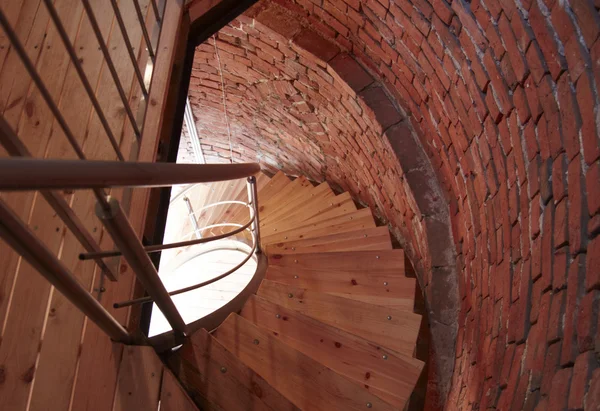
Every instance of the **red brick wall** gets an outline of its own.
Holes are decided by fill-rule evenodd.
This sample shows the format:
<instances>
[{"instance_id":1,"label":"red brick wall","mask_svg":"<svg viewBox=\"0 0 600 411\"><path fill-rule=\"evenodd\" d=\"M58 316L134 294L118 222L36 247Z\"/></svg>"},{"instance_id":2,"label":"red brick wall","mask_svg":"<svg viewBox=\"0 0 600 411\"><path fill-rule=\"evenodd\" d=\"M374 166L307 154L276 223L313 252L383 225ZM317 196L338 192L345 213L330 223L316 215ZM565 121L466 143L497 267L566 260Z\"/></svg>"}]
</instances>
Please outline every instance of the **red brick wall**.
<instances>
[{"instance_id":1,"label":"red brick wall","mask_svg":"<svg viewBox=\"0 0 600 411\"><path fill-rule=\"evenodd\" d=\"M324 178L349 191L391 223L417 267L433 315L446 330L437 336L453 336L452 322L455 306L451 292L436 298L443 282L460 290L457 343L442 340L432 361L447 361L443 348L454 350L455 364L446 405L448 409L535 409L593 408L600 403L600 375L596 360L600 278L600 98L600 21L598 0L480 0L448 2L444 0L277 0L288 12L264 1L217 36L218 64L214 44L201 45L192 102L203 109L198 122L211 125L204 149L215 158L229 158L229 135L235 160L260 160L265 167L308 176L319 181ZM442 398L446 391L448 365L436 364ZM304 28L308 26L335 44L342 54ZM453 248L457 254L458 275L452 272ZM355 66L356 61L370 71L365 77ZM450 221L452 237L443 233Z\"/></svg>"}]
</instances>

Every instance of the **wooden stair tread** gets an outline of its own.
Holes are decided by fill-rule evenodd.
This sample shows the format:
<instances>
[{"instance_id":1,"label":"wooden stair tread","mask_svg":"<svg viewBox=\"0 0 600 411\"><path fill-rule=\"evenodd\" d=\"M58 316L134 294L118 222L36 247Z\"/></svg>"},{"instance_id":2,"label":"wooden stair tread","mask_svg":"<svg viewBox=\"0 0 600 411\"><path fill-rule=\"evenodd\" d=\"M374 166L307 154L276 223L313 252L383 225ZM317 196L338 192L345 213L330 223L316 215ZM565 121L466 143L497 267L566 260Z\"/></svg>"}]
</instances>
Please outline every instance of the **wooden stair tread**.
<instances>
[{"instance_id":1,"label":"wooden stair tread","mask_svg":"<svg viewBox=\"0 0 600 411\"><path fill-rule=\"evenodd\" d=\"M310 223L281 232L270 232L264 229L261 233L263 243L266 244L278 243L288 239L295 240L318 237L329 234L346 232L361 229L375 227L375 222L369 209L362 209L353 212L315 223Z\"/></svg>"},{"instance_id":2,"label":"wooden stair tread","mask_svg":"<svg viewBox=\"0 0 600 411\"><path fill-rule=\"evenodd\" d=\"M392 250L392 245L388 228L382 225L381 227L369 228L358 230L293 241L286 241L278 243L266 245L263 251L269 255L276 254L298 254L316 252L323 253L341 251Z\"/></svg>"},{"instance_id":3,"label":"wooden stair tread","mask_svg":"<svg viewBox=\"0 0 600 411\"><path fill-rule=\"evenodd\" d=\"M268 220L270 214L278 211L282 207L284 207L291 203L295 203L299 199L305 198L311 191L314 188L310 182L310 181L303 177L299 177L286 186L267 201L262 201L259 197L259 215L261 220L263 219Z\"/></svg>"},{"instance_id":4,"label":"wooden stair tread","mask_svg":"<svg viewBox=\"0 0 600 411\"><path fill-rule=\"evenodd\" d=\"M321 253L310 253L291 255L285 255L277 254L269 256L269 266L310 268L322 270L328 269L360 271L392 271L404 275L404 264L405 260L403 250L399 249L392 250L360 251Z\"/></svg>"},{"instance_id":5,"label":"wooden stair tread","mask_svg":"<svg viewBox=\"0 0 600 411\"><path fill-rule=\"evenodd\" d=\"M281 341L267 330L259 327L236 314L232 314L215 332L216 339L235 355L299 408L310 410L364 410L368 402L374 410L390 410L394 408L356 383L340 375Z\"/></svg>"},{"instance_id":6,"label":"wooden stair tread","mask_svg":"<svg viewBox=\"0 0 600 411\"><path fill-rule=\"evenodd\" d=\"M196 401L208 409L240 411L250 410L269 410L273 411L294 410L298 409L261 377L242 362L231 352L205 330L201 329L195 332L179 351L175 353L170 362L170 366L183 384L192 394Z\"/></svg>"},{"instance_id":7,"label":"wooden stair tread","mask_svg":"<svg viewBox=\"0 0 600 411\"><path fill-rule=\"evenodd\" d=\"M379 396L398 408L403 408L410 396L423 367L423 363L413 358L399 355L381 348L362 338L270 302L258 296L252 296L245 305L240 315L259 326L269 330L282 341L290 346L340 374L357 382L368 386L370 391Z\"/></svg>"},{"instance_id":8,"label":"wooden stair tread","mask_svg":"<svg viewBox=\"0 0 600 411\"><path fill-rule=\"evenodd\" d=\"M257 294L273 303L289 308L353 334L358 335L366 339L403 355L412 357L421 321L421 316L410 312L366 303L326 293L322 293L275 282L264 279Z\"/></svg>"},{"instance_id":9,"label":"wooden stair tread","mask_svg":"<svg viewBox=\"0 0 600 411\"><path fill-rule=\"evenodd\" d=\"M349 193L344 193L337 196L319 202L311 208L299 208L297 212L290 215L285 218L276 219L265 225L264 230L269 233L273 231L282 232L321 221L327 220L338 216L347 214L356 211L357 209Z\"/></svg>"},{"instance_id":10,"label":"wooden stair tread","mask_svg":"<svg viewBox=\"0 0 600 411\"><path fill-rule=\"evenodd\" d=\"M326 270L270 266L267 271L265 278L272 281L321 292L370 296L375 296L383 298L406 299L413 301L416 284L416 279L406 277L397 272L376 272L352 270Z\"/></svg>"},{"instance_id":11,"label":"wooden stair tread","mask_svg":"<svg viewBox=\"0 0 600 411\"><path fill-rule=\"evenodd\" d=\"M262 226L267 225L269 221L282 219L286 220L293 219L295 214L300 210L311 210L315 206L321 204L330 198L335 196L327 183L321 183L320 185L310 188L300 197L286 204L281 204L260 220Z\"/></svg>"}]
</instances>

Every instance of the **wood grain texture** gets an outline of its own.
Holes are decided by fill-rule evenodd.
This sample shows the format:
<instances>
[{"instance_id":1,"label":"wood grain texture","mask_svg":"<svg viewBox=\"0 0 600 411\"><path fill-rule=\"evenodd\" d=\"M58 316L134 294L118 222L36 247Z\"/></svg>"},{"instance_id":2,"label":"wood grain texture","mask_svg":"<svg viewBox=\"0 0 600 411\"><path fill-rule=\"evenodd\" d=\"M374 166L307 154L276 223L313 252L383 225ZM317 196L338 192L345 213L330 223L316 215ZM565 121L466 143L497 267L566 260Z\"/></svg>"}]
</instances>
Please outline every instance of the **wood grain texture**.
<instances>
[{"instance_id":1,"label":"wood grain texture","mask_svg":"<svg viewBox=\"0 0 600 411\"><path fill-rule=\"evenodd\" d=\"M163 365L152 347L144 346L127 346L124 350L123 358L121 362L116 389L113 411L146 410L157 410L160 397L160 389L163 370Z\"/></svg>"},{"instance_id":2,"label":"wood grain texture","mask_svg":"<svg viewBox=\"0 0 600 411\"><path fill-rule=\"evenodd\" d=\"M194 403L180 384L179 382L169 369L164 368L163 375L160 398L160 411L198 411L198 407Z\"/></svg>"},{"instance_id":3,"label":"wood grain texture","mask_svg":"<svg viewBox=\"0 0 600 411\"><path fill-rule=\"evenodd\" d=\"M271 302L296 311L323 322L364 338L372 342L406 356L412 356L422 317L411 312L365 303L351 299L282 284L267 280L264 280L257 295Z\"/></svg>"},{"instance_id":4,"label":"wood grain texture","mask_svg":"<svg viewBox=\"0 0 600 411\"><path fill-rule=\"evenodd\" d=\"M334 233L340 233L362 229L375 227L375 223L369 209L361 209L316 222L308 222L298 227L298 224L293 228L287 229L284 231L277 230L274 234L268 231L261 233L264 244L278 243L289 239L295 240L318 237Z\"/></svg>"},{"instance_id":5,"label":"wood grain texture","mask_svg":"<svg viewBox=\"0 0 600 411\"><path fill-rule=\"evenodd\" d=\"M403 408L413 389L423 367L423 362L409 357L397 355L362 338L270 302L260 297L254 296L246 304L240 315L259 326L269 330L283 342L340 374L367 386L370 391L381 397L380 390L395 399L390 403L399 408Z\"/></svg>"},{"instance_id":6,"label":"wood grain texture","mask_svg":"<svg viewBox=\"0 0 600 411\"><path fill-rule=\"evenodd\" d=\"M181 382L189 391L196 402L207 409L230 411L260 410L283 411L287 410L291 411L298 409L271 386L260 376L248 367L207 332L201 328L192 336L175 355L170 366Z\"/></svg>"},{"instance_id":7,"label":"wood grain texture","mask_svg":"<svg viewBox=\"0 0 600 411\"><path fill-rule=\"evenodd\" d=\"M293 241L286 241L267 245L264 250L268 255L281 254L323 253L341 251L391 250L392 246L389 231L387 227L382 226L335 234L325 235L325 236Z\"/></svg>"},{"instance_id":8,"label":"wood grain texture","mask_svg":"<svg viewBox=\"0 0 600 411\"><path fill-rule=\"evenodd\" d=\"M364 410L368 402L373 408L379 410L393 410L391 406L366 390L361 390L357 383L347 379L281 341L266 329L260 328L236 314L232 314L215 332L216 339L252 369L263 377L271 385L301 409L318 410Z\"/></svg>"}]
</instances>

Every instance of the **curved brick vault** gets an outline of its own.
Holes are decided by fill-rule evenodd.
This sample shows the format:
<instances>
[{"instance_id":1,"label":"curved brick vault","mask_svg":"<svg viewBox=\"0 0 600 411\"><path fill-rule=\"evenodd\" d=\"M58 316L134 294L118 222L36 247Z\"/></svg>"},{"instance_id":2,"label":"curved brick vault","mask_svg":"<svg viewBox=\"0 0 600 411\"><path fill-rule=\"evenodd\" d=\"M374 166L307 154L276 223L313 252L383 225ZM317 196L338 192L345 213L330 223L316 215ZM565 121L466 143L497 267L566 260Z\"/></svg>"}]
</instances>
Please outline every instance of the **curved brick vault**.
<instances>
[{"instance_id":1,"label":"curved brick vault","mask_svg":"<svg viewBox=\"0 0 600 411\"><path fill-rule=\"evenodd\" d=\"M600 372L597 361L600 290L600 97L600 1L582 0L302 0L262 1L196 50L190 97L207 161L259 161L266 170L306 176L350 191L357 200L369 206L391 227L412 261L427 301L433 346L427 408L484 409L579 409L600 405Z\"/></svg>"}]
</instances>

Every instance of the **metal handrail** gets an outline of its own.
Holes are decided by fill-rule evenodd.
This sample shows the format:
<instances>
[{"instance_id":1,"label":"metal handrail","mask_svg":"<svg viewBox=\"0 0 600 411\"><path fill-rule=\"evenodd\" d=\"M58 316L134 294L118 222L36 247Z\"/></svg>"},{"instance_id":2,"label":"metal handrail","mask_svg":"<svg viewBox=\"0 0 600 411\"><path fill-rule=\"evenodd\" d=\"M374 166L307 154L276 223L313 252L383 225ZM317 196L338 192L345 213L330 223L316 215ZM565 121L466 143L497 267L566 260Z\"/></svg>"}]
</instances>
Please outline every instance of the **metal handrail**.
<instances>
[{"instance_id":1,"label":"metal handrail","mask_svg":"<svg viewBox=\"0 0 600 411\"><path fill-rule=\"evenodd\" d=\"M195 290L211 284L220 280L232 274L246 264L254 254L257 249L258 243L255 233L252 233L253 240L253 246L247 257L244 258L241 263L224 273L218 276L206 281L174 291L168 292L169 297ZM133 305L151 302L153 301L151 297L143 297L123 302L113 304L114 308L122 308Z\"/></svg>"},{"instance_id":2,"label":"metal handrail","mask_svg":"<svg viewBox=\"0 0 600 411\"><path fill-rule=\"evenodd\" d=\"M232 223L225 223L215 224L203 227L201 230L226 226L234 226L238 228L230 232L205 238L165 244L147 246L143 249L148 253L152 253L169 249L180 248L215 241L236 235L250 227L254 221L255 210L248 204L251 214L251 219L244 225ZM82 253L78 256L80 260L86 260L121 256L122 252L118 250L114 250L110 251Z\"/></svg>"}]
</instances>

